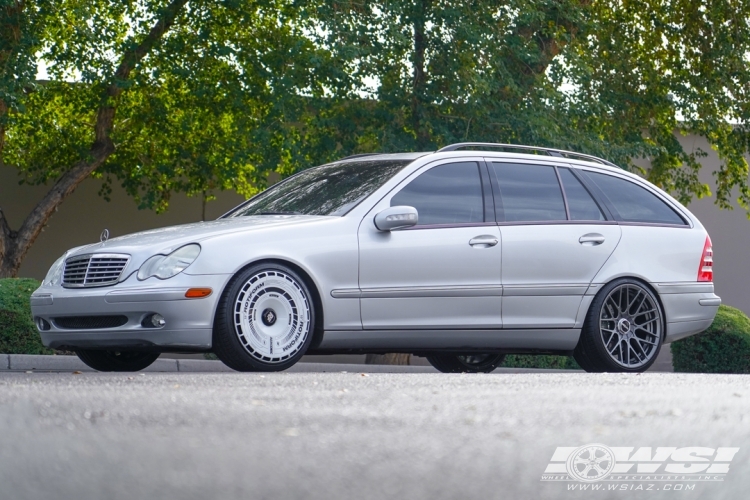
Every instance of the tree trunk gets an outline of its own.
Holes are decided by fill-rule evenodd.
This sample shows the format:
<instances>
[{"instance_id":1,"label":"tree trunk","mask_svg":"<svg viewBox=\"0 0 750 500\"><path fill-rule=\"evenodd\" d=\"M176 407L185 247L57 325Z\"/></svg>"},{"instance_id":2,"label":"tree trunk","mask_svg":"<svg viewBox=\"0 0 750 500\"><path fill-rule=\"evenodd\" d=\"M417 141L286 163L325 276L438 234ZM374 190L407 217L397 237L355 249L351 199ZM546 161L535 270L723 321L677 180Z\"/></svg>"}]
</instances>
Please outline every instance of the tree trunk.
<instances>
[{"instance_id":1,"label":"tree trunk","mask_svg":"<svg viewBox=\"0 0 750 500\"><path fill-rule=\"evenodd\" d=\"M50 190L25 219L19 230L13 232L0 208L0 278L16 277L24 257L39 235L47 222L63 201L115 151L115 146L110 136L113 129L117 101L123 90L123 83L128 80L131 72L175 22L177 16L188 0L174 0L160 12L160 16L150 31L140 43L123 54L112 82L105 86L102 92L102 103L98 111L94 126L95 138L86 157L75 164L58 179ZM0 112L6 107L4 102Z\"/></svg>"},{"instance_id":2,"label":"tree trunk","mask_svg":"<svg viewBox=\"0 0 750 500\"><path fill-rule=\"evenodd\" d=\"M411 354L399 353L389 353L385 354L368 354L366 357L365 364L382 365L410 365Z\"/></svg>"},{"instance_id":3,"label":"tree trunk","mask_svg":"<svg viewBox=\"0 0 750 500\"><path fill-rule=\"evenodd\" d=\"M430 133L423 120L426 83L425 64L426 40L425 27L427 14L429 10L429 0L418 0L416 10L413 17L414 50L412 59L413 69L411 104L411 123L416 139L417 151L423 151L430 149Z\"/></svg>"}]
</instances>

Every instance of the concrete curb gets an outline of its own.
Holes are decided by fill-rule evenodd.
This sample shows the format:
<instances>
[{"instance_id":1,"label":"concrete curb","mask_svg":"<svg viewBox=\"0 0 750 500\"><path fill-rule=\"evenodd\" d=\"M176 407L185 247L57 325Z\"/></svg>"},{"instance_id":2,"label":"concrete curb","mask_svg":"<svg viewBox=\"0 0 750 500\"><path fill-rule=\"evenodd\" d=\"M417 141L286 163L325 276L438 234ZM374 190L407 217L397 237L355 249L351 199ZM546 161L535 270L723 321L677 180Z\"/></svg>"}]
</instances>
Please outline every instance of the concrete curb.
<instances>
[{"instance_id":1,"label":"concrete curb","mask_svg":"<svg viewBox=\"0 0 750 500\"><path fill-rule=\"evenodd\" d=\"M53 355L32 355L0 354L0 372L76 372L95 372L75 356ZM283 373L429 373L439 373L430 366L378 365L308 362L300 362ZM180 372L189 373L238 373L226 366L221 361L190 359L170 359L160 358L144 371L168 373ZM576 373L570 370L553 370L498 368L494 373Z\"/></svg>"},{"instance_id":2,"label":"concrete curb","mask_svg":"<svg viewBox=\"0 0 750 500\"><path fill-rule=\"evenodd\" d=\"M67 372L95 372L75 356L53 355L32 355L0 354L0 373L12 371ZM298 373L439 373L430 366L408 365L375 365L340 363L300 362L284 372ZM220 361L193 359L177 359L159 358L143 372L224 373L237 373ZM513 368L497 368L494 373L506 374L519 373L584 373L580 371ZM665 369L653 369L648 371L672 371Z\"/></svg>"},{"instance_id":3,"label":"concrete curb","mask_svg":"<svg viewBox=\"0 0 750 500\"><path fill-rule=\"evenodd\" d=\"M75 356L55 355L32 355L0 354L0 373L4 371L72 372L76 371L85 372L96 372ZM285 371L296 372L335 373L346 372L355 373L359 372L378 373L437 373L432 367L418 366L399 366L329 363L301 362ZM203 373L237 373L220 361L191 359L171 359L159 358L143 372L168 372Z\"/></svg>"}]
</instances>

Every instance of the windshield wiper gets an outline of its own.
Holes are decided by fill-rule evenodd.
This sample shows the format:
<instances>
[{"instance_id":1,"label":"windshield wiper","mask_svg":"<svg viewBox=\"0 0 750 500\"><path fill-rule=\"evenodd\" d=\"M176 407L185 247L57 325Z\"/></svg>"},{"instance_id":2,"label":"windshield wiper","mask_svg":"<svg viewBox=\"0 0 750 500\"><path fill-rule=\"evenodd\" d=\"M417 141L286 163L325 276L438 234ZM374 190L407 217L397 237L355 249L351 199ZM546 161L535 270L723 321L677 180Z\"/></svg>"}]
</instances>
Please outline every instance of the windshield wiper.
<instances>
[{"instance_id":1,"label":"windshield wiper","mask_svg":"<svg viewBox=\"0 0 750 500\"><path fill-rule=\"evenodd\" d=\"M263 211L256 214L254 215L304 215L303 213L295 211Z\"/></svg>"}]
</instances>

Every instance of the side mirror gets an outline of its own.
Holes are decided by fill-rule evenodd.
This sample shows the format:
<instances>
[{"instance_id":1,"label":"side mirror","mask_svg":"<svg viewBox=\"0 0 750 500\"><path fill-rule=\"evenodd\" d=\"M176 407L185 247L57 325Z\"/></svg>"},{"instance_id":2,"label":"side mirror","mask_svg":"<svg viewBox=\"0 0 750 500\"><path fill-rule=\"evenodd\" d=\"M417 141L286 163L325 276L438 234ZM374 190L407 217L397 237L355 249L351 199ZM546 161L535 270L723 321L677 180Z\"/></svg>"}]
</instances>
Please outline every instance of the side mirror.
<instances>
[{"instance_id":1,"label":"side mirror","mask_svg":"<svg viewBox=\"0 0 750 500\"><path fill-rule=\"evenodd\" d=\"M383 210L376 215L374 219L374 223L377 229L381 231L388 231L413 226L418 223L418 212L416 208L409 206L395 206Z\"/></svg>"}]
</instances>

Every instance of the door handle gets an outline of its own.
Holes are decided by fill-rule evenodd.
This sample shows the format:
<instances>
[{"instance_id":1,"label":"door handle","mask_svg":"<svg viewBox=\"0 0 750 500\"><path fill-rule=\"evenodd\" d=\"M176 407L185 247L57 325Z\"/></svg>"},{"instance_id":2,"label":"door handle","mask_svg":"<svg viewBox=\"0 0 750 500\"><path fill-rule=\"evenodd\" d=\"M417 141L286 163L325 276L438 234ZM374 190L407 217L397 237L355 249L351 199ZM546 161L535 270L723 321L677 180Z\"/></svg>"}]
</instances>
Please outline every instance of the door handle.
<instances>
[{"instance_id":1,"label":"door handle","mask_svg":"<svg viewBox=\"0 0 750 500\"><path fill-rule=\"evenodd\" d=\"M487 248L492 247L498 244L498 240L497 237L490 235L481 235L473 238L469 241L469 245L473 247L483 248Z\"/></svg>"},{"instance_id":2,"label":"door handle","mask_svg":"<svg viewBox=\"0 0 750 500\"><path fill-rule=\"evenodd\" d=\"M589 233L584 235L579 238L579 243L585 246L595 246L604 243L605 239L603 235L596 233Z\"/></svg>"}]
</instances>

